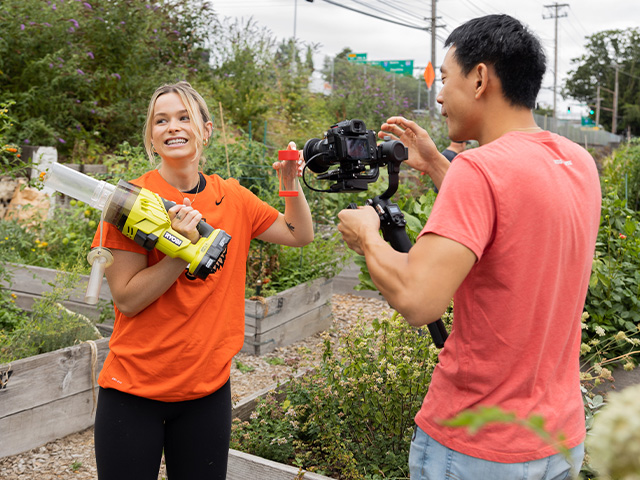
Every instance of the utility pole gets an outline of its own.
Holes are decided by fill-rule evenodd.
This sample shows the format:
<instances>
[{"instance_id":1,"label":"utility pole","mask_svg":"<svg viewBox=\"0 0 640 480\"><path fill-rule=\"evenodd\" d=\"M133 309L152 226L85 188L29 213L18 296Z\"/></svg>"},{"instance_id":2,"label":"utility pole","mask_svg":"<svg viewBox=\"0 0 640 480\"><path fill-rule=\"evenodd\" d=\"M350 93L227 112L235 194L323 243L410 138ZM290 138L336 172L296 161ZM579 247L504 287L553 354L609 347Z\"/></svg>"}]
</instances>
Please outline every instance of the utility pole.
<instances>
[{"instance_id":1,"label":"utility pole","mask_svg":"<svg viewBox=\"0 0 640 480\"><path fill-rule=\"evenodd\" d=\"M612 133L615 134L617 130L617 115L618 105L619 85L618 87L619 79L619 67L618 63L615 63L615 83L613 97L613 104Z\"/></svg>"},{"instance_id":2,"label":"utility pole","mask_svg":"<svg viewBox=\"0 0 640 480\"><path fill-rule=\"evenodd\" d=\"M597 127L599 127L600 121L600 113L601 103L600 105L601 100L600 89L600 85L598 85L597 88L596 109L596 114L595 123Z\"/></svg>"},{"instance_id":3,"label":"utility pole","mask_svg":"<svg viewBox=\"0 0 640 480\"><path fill-rule=\"evenodd\" d=\"M557 97L557 74L558 66L557 68L558 60L558 18L565 17L569 14L566 13L560 14L559 10L565 7L569 7L569 4L558 4L557 2L551 5L545 5L544 8L555 9L552 13L547 16L543 15L543 19L547 19L551 18L555 19L555 38L554 42L555 44L554 51L555 49L554 62L554 76L553 99L553 114L554 118L556 117Z\"/></svg>"},{"instance_id":4,"label":"utility pole","mask_svg":"<svg viewBox=\"0 0 640 480\"><path fill-rule=\"evenodd\" d=\"M431 63L435 69L436 61L436 0L431 0ZM432 117L435 117L435 97L436 99L435 85L432 85L429 94L429 110Z\"/></svg>"}]
</instances>

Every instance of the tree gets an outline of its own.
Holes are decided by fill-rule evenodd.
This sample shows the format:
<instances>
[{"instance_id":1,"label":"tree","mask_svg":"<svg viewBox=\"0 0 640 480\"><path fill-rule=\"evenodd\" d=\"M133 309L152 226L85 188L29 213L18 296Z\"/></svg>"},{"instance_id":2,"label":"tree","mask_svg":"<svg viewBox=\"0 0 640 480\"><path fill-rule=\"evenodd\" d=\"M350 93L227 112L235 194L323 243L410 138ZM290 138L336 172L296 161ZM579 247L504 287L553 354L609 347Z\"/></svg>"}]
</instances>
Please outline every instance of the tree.
<instances>
[{"instance_id":1,"label":"tree","mask_svg":"<svg viewBox=\"0 0 640 480\"><path fill-rule=\"evenodd\" d=\"M597 95L597 87L600 86L600 123L609 131L612 126L613 93L615 86L616 63L618 67L618 114L617 129L622 132L629 127L633 134L640 135L640 28L630 28L625 30L607 30L587 37L586 54L571 61L577 67L569 73L569 77L564 86L563 94L587 103L595 111L590 117L595 118Z\"/></svg>"},{"instance_id":2,"label":"tree","mask_svg":"<svg viewBox=\"0 0 640 480\"><path fill-rule=\"evenodd\" d=\"M388 72L381 67L347 61L347 55L352 51L348 48L344 48L333 60L327 59L323 72L327 82L332 82L332 93L327 99L327 107L336 122L347 119L356 118L363 120L369 129L377 129L390 115L411 115L412 110L417 107L417 94L421 80Z\"/></svg>"},{"instance_id":3,"label":"tree","mask_svg":"<svg viewBox=\"0 0 640 480\"><path fill-rule=\"evenodd\" d=\"M55 145L63 156L74 155L84 161L122 142L139 136L150 95L159 85L181 79L190 80L208 68L204 47L208 33L207 27L213 16L206 3L180 0L161 0L153 3L142 0L96 0L80 1L2 0L0 8L0 101L15 100L13 112L17 124L11 140L22 144Z\"/></svg>"}]
</instances>

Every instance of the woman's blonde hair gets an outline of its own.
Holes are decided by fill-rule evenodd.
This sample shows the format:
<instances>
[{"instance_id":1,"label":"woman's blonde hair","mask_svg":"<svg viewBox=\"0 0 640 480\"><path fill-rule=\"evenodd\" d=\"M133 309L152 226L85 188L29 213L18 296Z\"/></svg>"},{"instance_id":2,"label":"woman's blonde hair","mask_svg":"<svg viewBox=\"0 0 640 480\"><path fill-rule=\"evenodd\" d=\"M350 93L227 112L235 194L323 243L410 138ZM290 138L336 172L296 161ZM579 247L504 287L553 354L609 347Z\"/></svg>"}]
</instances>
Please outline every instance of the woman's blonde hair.
<instances>
[{"instance_id":1,"label":"woman's blonde hair","mask_svg":"<svg viewBox=\"0 0 640 480\"><path fill-rule=\"evenodd\" d=\"M206 161L202 155L205 140L208 140L208 133L205 127L206 123L212 121L206 102L200 94L186 81L181 81L174 84L166 84L156 89L150 100L149 104L143 132L144 143L145 149L152 165L155 165L155 156L151 139L152 135L152 120L154 113L156 100L163 94L172 93L177 93L180 97L185 106L192 124L196 145L196 152L202 164Z\"/></svg>"}]
</instances>

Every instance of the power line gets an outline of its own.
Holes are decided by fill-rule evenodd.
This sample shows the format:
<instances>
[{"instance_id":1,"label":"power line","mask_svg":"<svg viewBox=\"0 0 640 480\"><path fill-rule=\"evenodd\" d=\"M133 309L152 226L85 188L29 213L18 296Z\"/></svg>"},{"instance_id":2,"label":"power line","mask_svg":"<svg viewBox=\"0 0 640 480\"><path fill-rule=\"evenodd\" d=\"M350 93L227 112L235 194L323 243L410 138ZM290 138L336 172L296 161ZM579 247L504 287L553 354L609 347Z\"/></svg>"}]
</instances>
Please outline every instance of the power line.
<instances>
[{"instance_id":1,"label":"power line","mask_svg":"<svg viewBox=\"0 0 640 480\"><path fill-rule=\"evenodd\" d=\"M422 27L414 25L407 24L385 18L347 6L339 3L332 0L321 0L330 4L358 13L374 18L391 23L409 28L426 31L430 31L430 27Z\"/></svg>"}]
</instances>

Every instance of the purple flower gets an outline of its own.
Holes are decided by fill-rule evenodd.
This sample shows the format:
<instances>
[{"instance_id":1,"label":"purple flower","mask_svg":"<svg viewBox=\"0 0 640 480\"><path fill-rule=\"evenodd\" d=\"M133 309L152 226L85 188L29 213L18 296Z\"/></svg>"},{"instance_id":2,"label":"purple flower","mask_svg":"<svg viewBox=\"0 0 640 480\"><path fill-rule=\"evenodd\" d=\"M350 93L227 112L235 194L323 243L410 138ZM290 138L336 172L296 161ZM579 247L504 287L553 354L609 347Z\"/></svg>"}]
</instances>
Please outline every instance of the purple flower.
<instances>
[{"instance_id":1,"label":"purple flower","mask_svg":"<svg viewBox=\"0 0 640 480\"><path fill-rule=\"evenodd\" d=\"M20 26L21 31L24 31L25 30L25 26L26 25L22 24Z\"/></svg>"},{"instance_id":2,"label":"purple flower","mask_svg":"<svg viewBox=\"0 0 640 480\"><path fill-rule=\"evenodd\" d=\"M72 25L70 28L69 26L68 32L72 33L76 30L75 29Z\"/></svg>"},{"instance_id":3,"label":"purple flower","mask_svg":"<svg viewBox=\"0 0 640 480\"><path fill-rule=\"evenodd\" d=\"M87 8L91 10L92 10L92 6L88 3L87 2L83 2L83 5Z\"/></svg>"},{"instance_id":4,"label":"purple flower","mask_svg":"<svg viewBox=\"0 0 640 480\"><path fill-rule=\"evenodd\" d=\"M78 124L77 126L76 124L76 128L79 132L81 130L81 126Z\"/></svg>"},{"instance_id":5,"label":"purple flower","mask_svg":"<svg viewBox=\"0 0 640 480\"><path fill-rule=\"evenodd\" d=\"M76 103L79 104L81 103L81 100L77 99L76 98Z\"/></svg>"},{"instance_id":6,"label":"purple flower","mask_svg":"<svg viewBox=\"0 0 640 480\"><path fill-rule=\"evenodd\" d=\"M58 140L60 143L65 144L66 142L64 139L60 138L58 138Z\"/></svg>"},{"instance_id":7,"label":"purple flower","mask_svg":"<svg viewBox=\"0 0 640 480\"><path fill-rule=\"evenodd\" d=\"M46 22L45 21L42 25L49 27L53 26L49 23L47 22Z\"/></svg>"},{"instance_id":8,"label":"purple flower","mask_svg":"<svg viewBox=\"0 0 640 480\"><path fill-rule=\"evenodd\" d=\"M117 73L112 74L112 77L116 78L117 80L121 80L121 76Z\"/></svg>"},{"instance_id":9,"label":"purple flower","mask_svg":"<svg viewBox=\"0 0 640 480\"><path fill-rule=\"evenodd\" d=\"M95 58L93 53L90 51L86 53L88 54L87 55L92 59L94 59Z\"/></svg>"},{"instance_id":10,"label":"purple flower","mask_svg":"<svg viewBox=\"0 0 640 480\"><path fill-rule=\"evenodd\" d=\"M29 144L30 142L30 141L28 138L24 140L25 145L26 144Z\"/></svg>"},{"instance_id":11,"label":"purple flower","mask_svg":"<svg viewBox=\"0 0 640 480\"><path fill-rule=\"evenodd\" d=\"M96 113L95 109L91 109L91 113L94 114Z\"/></svg>"},{"instance_id":12,"label":"purple flower","mask_svg":"<svg viewBox=\"0 0 640 480\"><path fill-rule=\"evenodd\" d=\"M77 69L77 73L81 75L84 75L84 73L81 69Z\"/></svg>"},{"instance_id":13,"label":"purple flower","mask_svg":"<svg viewBox=\"0 0 640 480\"><path fill-rule=\"evenodd\" d=\"M151 5L147 4L144 6L148 9L151 9Z\"/></svg>"},{"instance_id":14,"label":"purple flower","mask_svg":"<svg viewBox=\"0 0 640 480\"><path fill-rule=\"evenodd\" d=\"M75 27L76 28L80 27L79 26L78 22L74 19L69 19L68 21L73 23Z\"/></svg>"},{"instance_id":15,"label":"purple flower","mask_svg":"<svg viewBox=\"0 0 640 480\"><path fill-rule=\"evenodd\" d=\"M55 10L53 11L57 10L57 8L55 4L52 5L52 10Z\"/></svg>"},{"instance_id":16,"label":"purple flower","mask_svg":"<svg viewBox=\"0 0 640 480\"><path fill-rule=\"evenodd\" d=\"M120 23L121 25L125 25L127 23L125 21L121 21Z\"/></svg>"}]
</instances>

